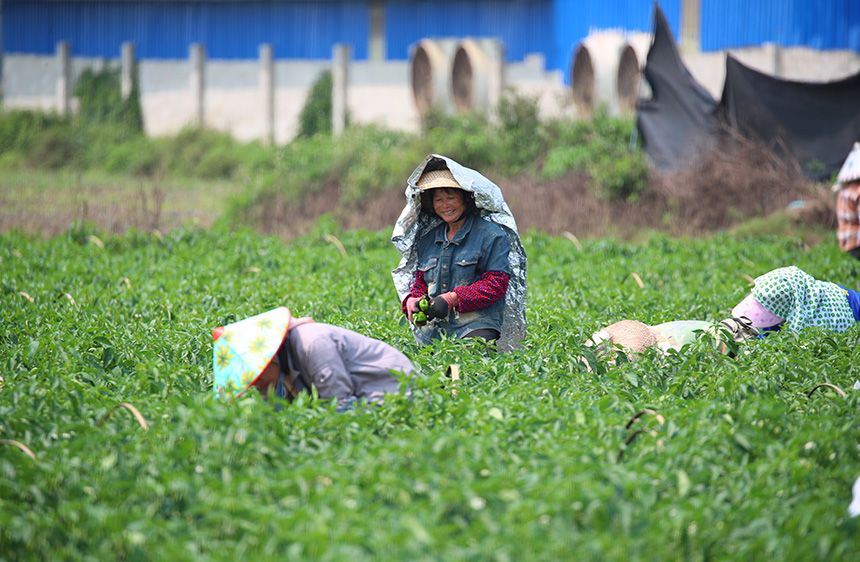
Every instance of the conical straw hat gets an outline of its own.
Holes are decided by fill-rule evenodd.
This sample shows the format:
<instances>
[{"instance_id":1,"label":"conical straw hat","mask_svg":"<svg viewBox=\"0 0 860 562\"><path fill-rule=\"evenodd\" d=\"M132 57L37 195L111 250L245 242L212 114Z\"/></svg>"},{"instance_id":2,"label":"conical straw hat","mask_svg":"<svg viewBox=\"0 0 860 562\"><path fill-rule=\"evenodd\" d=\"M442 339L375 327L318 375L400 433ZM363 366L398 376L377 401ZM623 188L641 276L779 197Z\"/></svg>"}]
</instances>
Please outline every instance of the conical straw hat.
<instances>
[{"instance_id":1,"label":"conical straw hat","mask_svg":"<svg viewBox=\"0 0 860 562\"><path fill-rule=\"evenodd\" d=\"M268 311L213 330L213 364L214 382L213 389L217 399L230 399L238 397L254 384L272 360L280 347L288 331L291 320L290 312L285 306Z\"/></svg>"}]
</instances>

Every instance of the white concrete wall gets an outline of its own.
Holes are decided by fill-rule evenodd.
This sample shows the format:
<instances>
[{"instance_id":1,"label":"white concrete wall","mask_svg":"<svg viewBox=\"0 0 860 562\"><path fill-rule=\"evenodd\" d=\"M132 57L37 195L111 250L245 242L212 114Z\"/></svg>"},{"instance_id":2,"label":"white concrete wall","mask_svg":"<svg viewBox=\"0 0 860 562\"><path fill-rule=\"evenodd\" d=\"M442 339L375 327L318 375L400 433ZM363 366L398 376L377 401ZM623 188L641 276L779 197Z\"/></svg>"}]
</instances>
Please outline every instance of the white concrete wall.
<instances>
[{"instance_id":1,"label":"white concrete wall","mask_svg":"<svg viewBox=\"0 0 860 562\"><path fill-rule=\"evenodd\" d=\"M726 54L729 53L741 63L761 72L789 80L817 82L824 82L838 80L860 72L860 54L847 50L820 51L804 47L783 48L773 44L766 44L759 47L752 47L718 52L682 54L682 59L693 77L717 100L721 98L725 75L725 66Z\"/></svg>"},{"instance_id":2,"label":"white concrete wall","mask_svg":"<svg viewBox=\"0 0 860 562\"><path fill-rule=\"evenodd\" d=\"M229 133L240 141L265 140L267 134L265 100L261 85L261 64L259 60L237 61L206 60L203 80L203 123L205 127ZM347 105L352 124L375 124L390 129L415 132L421 128L411 89L409 61L351 61L348 74ZM138 60L140 94L145 132L152 136L172 135L194 122L198 111L191 84L191 61L181 60ZM860 71L860 55L851 51L817 51L805 48L779 48L773 45L731 51L741 62L764 72L795 80L823 81L836 80ZM4 107L58 111L57 85L61 66L56 56L5 55L4 60ZM274 116L272 127L274 142L284 145L298 133L298 117L311 87L321 72L332 67L329 60L276 60L272 66ZM543 56L535 54L518 63L508 63L504 70L504 85L508 89L537 100L542 118L577 117L570 90L559 71L546 71ZM724 77L725 53L686 53L682 58L694 77L716 98L720 98ZM99 68L106 64L120 66L119 50L116 60L73 58L71 66L72 82L87 68Z\"/></svg>"}]
</instances>

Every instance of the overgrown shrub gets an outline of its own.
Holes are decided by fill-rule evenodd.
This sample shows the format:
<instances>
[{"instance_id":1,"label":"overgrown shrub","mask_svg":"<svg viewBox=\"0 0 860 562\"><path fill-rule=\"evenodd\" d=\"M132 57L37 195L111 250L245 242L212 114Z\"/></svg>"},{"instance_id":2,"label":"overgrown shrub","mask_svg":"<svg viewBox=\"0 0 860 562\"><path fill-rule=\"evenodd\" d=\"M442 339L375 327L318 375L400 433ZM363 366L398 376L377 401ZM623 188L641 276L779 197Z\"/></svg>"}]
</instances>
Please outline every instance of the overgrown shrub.
<instances>
[{"instance_id":1,"label":"overgrown shrub","mask_svg":"<svg viewBox=\"0 0 860 562\"><path fill-rule=\"evenodd\" d=\"M167 150L165 156L167 169L179 175L190 177L198 177L206 179L227 178L233 177L239 166L239 159L235 152L238 143L225 133L206 130L196 127L189 127L182 130L179 135L163 144L163 148Z\"/></svg>"},{"instance_id":2,"label":"overgrown shrub","mask_svg":"<svg viewBox=\"0 0 860 562\"><path fill-rule=\"evenodd\" d=\"M430 114L427 123L432 123L432 128L425 124L425 137L417 141L419 145L427 146L427 152L437 153L449 156L469 167L487 172L505 159L504 144L500 132L492 127L485 117L477 115L463 115L443 116Z\"/></svg>"},{"instance_id":3,"label":"overgrown shrub","mask_svg":"<svg viewBox=\"0 0 860 562\"><path fill-rule=\"evenodd\" d=\"M79 138L75 137L71 128L60 126L54 126L40 133L35 139L27 155L28 164L33 167L55 170L70 165L80 162Z\"/></svg>"},{"instance_id":4,"label":"overgrown shrub","mask_svg":"<svg viewBox=\"0 0 860 562\"><path fill-rule=\"evenodd\" d=\"M552 139L540 177L549 180L559 178L569 171L587 172L591 177L591 186L595 196L609 199L633 201L648 187L649 169L647 160L639 146L629 147L634 125L633 120L610 118L604 109L595 113L590 121L557 122L548 127L548 134Z\"/></svg>"},{"instance_id":5,"label":"overgrown shrub","mask_svg":"<svg viewBox=\"0 0 860 562\"><path fill-rule=\"evenodd\" d=\"M74 94L79 100L78 118L85 124L104 123L121 124L136 132L142 132L142 115L139 102L139 96L136 79L133 79L132 93L125 99L121 98L120 69L106 67L100 70L87 69L82 72L75 85Z\"/></svg>"},{"instance_id":6,"label":"overgrown shrub","mask_svg":"<svg viewBox=\"0 0 860 562\"><path fill-rule=\"evenodd\" d=\"M84 169L91 169L110 168L107 164L115 151L127 151L133 149L142 149L145 144L151 141L139 132L122 124L107 122L86 123L75 119L73 128L75 137L80 140L81 152L81 159L80 166ZM138 175L139 171L128 170L131 173Z\"/></svg>"},{"instance_id":7,"label":"overgrown shrub","mask_svg":"<svg viewBox=\"0 0 860 562\"><path fill-rule=\"evenodd\" d=\"M0 111L0 153L14 150L23 153L29 152L37 138L47 130L69 125L69 119L53 113L25 110L11 110L9 111Z\"/></svg>"},{"instance_id":8,"label":"overgrown shrub","mask_svg":"<svg viewBox=\"0 0 860 562\"><path fill-rule=\"evenodd\" d=\"M108 152L104 160L104 168L111 173L122 174L128 174L138 176L151 176L161 171L164 166L164 157L155 144L148 138L141 136L135 139L117 145Z\"/></svg>"},{"instance_id":9,"label":"overgrown shrub","mask_svg":"<svg viewBox=\"0 0 860 562\"><path fill-rule=\"evenodd\" d=\"M537 163L545 153L546 139L540 119L538 106L536 98L518 94L512 91L506 91L500 100L496 111L498 115L500 131L502 135L505 156L503 170L513 173L517 173L522 170L535 171Z\"/></svg>"},{"instance_id":10,"label":"overgrown shrub","mask_svg":"<svg viewBox=\"0 0 860 562\"><path fill-rule=\"evenodd\" d=\"M409 175L426 155L423 149L409 142L408 135L378 129L374 127L367 128L353 128L340 139L340 145L349 149L342 151L350 156L342 161L341 165L345 171L341 187L341 198L347 202L357 202L366 197L372 197L380 192L395 186L404 186Z\"/></svg>"},{"instance_id":11,"label":"overgrown shrub","mask_svg":"<svg viewBox=\"0 0 860 562\"><path fill-rule=\"evenodd\" d=\"M558 146L551 149L548 153L541 172L541 178L548 180L558 179L570 171L586 170L592 154L588 146L580 144L575 144L568 146Z\"/></svg>"},{"instance_id":12,"label":"overgrown shrub","mask_svg":"<svg viewBox=\"0 0 860 562\"><path fill-rule=\"evenodd\" d=\"M507 90L500 100L498 107L493 109L495 120L479 114L463 114L447 115L439 110L431 110L422 121L423 138L417 142L428 147L428 152L435 152L451 156L463 164L486 173L510 176L535 171L544 154L546 143L545 133L541 123L536 99Z\"/></svg>"},{"instance_id":13,"label":"overgrown shrub","mask_svg":"<svg viewBox=\"0 0 860 562\"><path fill-rule=\"evenodd\" d=\"M593 187L596 191L596 195L611 199L633 201L647 188L649 171L646 159L641 151L634 152L604 153L589 163L588 167L592 177Z\"/></svg>"},{"instance_id":14,"label":"overgrown shrub","mask_svg":"<svg viewBox=\"0 0 860 562\"><path fill-rule=\"evenodd\" d=\"M336 188L341 202L350 204L404 182L411 170L429 153L441 153L498 181L515 176L532 176L544 180L557 179L572 171L588 173L595 194L603 198L629 199L644 189L648 181L647 163L639 151L628 151L634 120L612 118L599 110L590 121L541 121L536 99L507 91L491 115L430 113L423 121L421 135L379 129L374 126L348 127L344 134L334 137L331 132L331 72L323 72L314 84L302 110L300 135L287 145L272 147L257 143L242 144L226 134L189 126L173 138L146 139L135 124L132 100L121 100L117 70L83 72L76 89L81 101L81 113L73 119L28 112L0 114L0 151L18 150L22 157L3 160L13 166L24 160L30 165L53 168L70 165L83 169L103 169L110 172L138 175L164 174L209 179L239 179L263 202L274 192L290 201L330 186Z\"/></svg>"},{"instance_id":15,"label":"overgrown shrub","mask_svg":"<svg viewBox=\"0 0 860 562\"><path fill-rule=\"evenodd\" d=\"M299 116L299 128L298 137L305 138L320 134L330 134L332 130L332 95L333 81L331 71L327 70L322 72L312 86L304 106Z\"/></svg>"}]
</instances>

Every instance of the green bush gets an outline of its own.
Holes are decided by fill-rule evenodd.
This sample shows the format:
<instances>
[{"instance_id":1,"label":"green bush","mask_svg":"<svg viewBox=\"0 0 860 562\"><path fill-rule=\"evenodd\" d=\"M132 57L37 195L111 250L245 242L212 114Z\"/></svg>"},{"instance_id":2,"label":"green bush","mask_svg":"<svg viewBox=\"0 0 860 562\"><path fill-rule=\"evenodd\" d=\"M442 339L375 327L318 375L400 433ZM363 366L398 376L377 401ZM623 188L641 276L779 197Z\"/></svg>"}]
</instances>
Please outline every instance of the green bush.
<instances>
[{"instance_id":1,"label":"green bush","mask_svg":"<svg viewBox=\"0 0 860 562\"><path fill-rule=\"evenodd\" d=\"M590 184L596 197L633 201L648 187L649 167L647 159L639 146L630 151L630 140L635 124L632 120L609 117L604 110L596 111L591 121L555 122L546 127L552 142L539 176L544 179L556 179L571 171L585 172L591 176Z\"/></svg>"},{"instance_id":2,"label":"green bush","mask_svg":"<svg viewBox=\"0 0 860 562\"><path fill-rule=\"evenodd\" d=\"M416 142L420 145L426 147L426 152L448 156L469 167L487 173L505 160L504 143L503 135L491 127L485 116L473 115L454 115L452 116L440 116L434 120L432 128L426 128L424 137Z\"/></svg>"},{"instance_id":3,"label":"green bush","mask_svg":"<svg viewBox=\"0 0 860 562\"><path fill-rule=\"evenodd\" d=\"M540 175L540 178L550 180L559 178L571 171L586 171L589 163L592 157L592 154L587 145L567 145L555 147L549 150Z\"/></svg>"},{"instance_id":4,"label":"green bush","mask_svg":"<svg viewBox=\"0 0 860 562\"><path fill-rule=\"evenodd\" d=\"M109 172L119 174L127 174L137 176L152 176L162 172L164 167L164 156L158 149L156 144L146 137L140 136L134 139L116 145L107 151L103 166Z\"/></svg>"},{"instance_id":5,"label":"green bush","mask_svg":"<svg viewBox=\"0 0 860 562\"><path fill-rule=\"evenodd\" d=\"M179 175L189 177L199 177L209 179L226 178L232 178L239 168L240 163L235 151L238 144L227 133L206 130L198 127L186 127L174 138L161 143L162 150L166 150L165 156L166 166L168 170Z\"/></svg>"},{"instance_id":6,"label":"green bush","mask_svg":"<svg viewBox=\"0 0 860 562\"><path fill-rule=\"evenodd\" d=\"M396 186L405 186L407 177L426 155L409 143L406 135L379 129L375 127L354 127L338 139L336 153L343 156L335 161L336 176L341 178L341 197L344 202L354 203Z\"/></svg>"},{"instance_id":7,"label":"green bush","mask_svg":"<svg viewBox=\"0 0 860 562\"><path fill-rule=\"evenodd\" d=\"M299 127L298 138L304 138L311 137L318 134L331 134L333 125L332 93L333 81L331 71L327 70L322 72L312 86L304 106L299 115Z\"/></svg>"},{"instance_id":8,"label":"green bush","mask_svg":"<svg viewBox=\"0 0 860 562\"><path fill-rule=\"evenodd\" d=\"M592 185L596 190L596 195L612 199L634 201L648 186L649 169L647 160L641 152L622 152L614 155L608 154L602 155L588 165L592 178Z\"/></svg>"},{"instance_id":9,"label":"green bush","mask_svg":"<svg viewBox=\"0 0 860 562\"><path fill-rule=\"evenodd\" d=\"M29 166L53 170L72 165L80 164L81 149L80 144L81 139L75 136L73 128L60 126L55 126L45 130L36 136L27 155Z\"/></svg>"},{"instance_id":10,"label":"green bush","mask_svg":"<svg viewBox=\"0 0 860 562\"><path fill-rule=\"evenodd\" d=\"M499 181L517 175L530 175L543 179L556 179L571 171L588 173L596 196L633 200L648 184L648 166L639 148L628 151L634 120L612 118L600 110L588 121L558 120L541 122L536 99L506 92L495 111L495 118L470 114L445 115L433 111L423 120L421 134L387 131L374 126L352 126L336 138L331 134L331 73L322 73L312 88L301 117L302 131L296 139L282 146L237 142L225 133L188 126L175 136L148 140L126 121L116 71L84 72L77 86L82 102L81 115L73 120L29 112L0 112L0 152L15 150L22 156L2 160L15 167L23 158L29 165L53 168L65 166L137 175L163 174L210 179L234 179L249 186L241 206L253 205L256 197L265 202L274 193L290 199L334 185L340 192L343 203L351 204L405 182L409 173L429 152L446 155Z\"/></svg>"},{"instance_id":11,"label":"green bush","mask_svg":"<svg viewBox=\"0 0 860 562\"><path fill-rule=\"evenodd\" d=\"M105 168L113 152L125 148L139 148L151 141L139 132L132 129L122 124L107 122L85 122L75 119L73 129L75 138L79 139L81 150L81 167L85 169L98 169Z\"/></svg>"},{"instance_id":12,"label":"green bush","mask_svg":"<svg viewBox=\"0 0 860 562\"><path fill-rule=\"evenodd\" d=\"M504 146L504 160L496 166L508 174L516 174L525 171L532 173L537 172L537 163L545 152L547 138L540 119L537 98L520 95L511 91L506 91L500 100L496 109L499 119L499 127Z\"/></svg>"},{"instance_id":13,"label":"green bush","mask_svg":"<svg viewBox=\"0 0 860 562\"><path fill-rule=\"evenodd\" d=\"M75 85L74 94L79 99L79 108L77 117L86 124L101 123L108 123L122 125L136 132L142 132L142 113L140 108L136 77L133 80L133 85L131 94L126 100L121 97L120 70L115 68L106 67L100 70L86 69L82 72Z\"/></svg>"},{"instance_id":14,"label":"green bush","mask_svg":"<svg viewBox=\"0 0 860 562\"><path fill-rule=\"evenodd\" d=\"M41 134L50 129L54 130L58 128L69 126L70 120L55 113L48 113L26 110L14 110L8 111L0 110L0 153L14 150L26 154L33 146Z\"/></svg>"}]
</instances>

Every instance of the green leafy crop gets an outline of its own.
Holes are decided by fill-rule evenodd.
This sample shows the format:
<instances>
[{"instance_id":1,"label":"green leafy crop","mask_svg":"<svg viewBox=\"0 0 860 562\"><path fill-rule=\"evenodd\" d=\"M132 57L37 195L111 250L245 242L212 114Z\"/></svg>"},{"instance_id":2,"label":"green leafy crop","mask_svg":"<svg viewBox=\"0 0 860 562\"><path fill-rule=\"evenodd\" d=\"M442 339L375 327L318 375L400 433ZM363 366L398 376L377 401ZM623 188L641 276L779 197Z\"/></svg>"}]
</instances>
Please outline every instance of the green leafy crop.
<instances>
[{"instance_id":1,"label":"green leafy crop","mask_svg":"<svg viewBox=\"0 0 860 562\"><path fill-rule=\"evenodd\" d=\"M565 239L529 232L522 238L529 257L528 334L521 350L499 354L472 341L441 341L431 349L416 346L389 274L400 257L389 241L390 232L342 231L324 221L313 233L288 244L248 232L177 230L161 236L136 232L114 237L84 224L50 240L8 233L0 237L0 558L7 560L372 560L854 560L860 523L846 515L853 481L860 473L858 394L860 329L841 334L820 332L778 333L744 346L734 359L715 353L707 340L666 356L651 353L613 368L581 347L592 331L625 317L653 323L677 319L721 320L750 287L746 278L792 262L818 277L858 287L858 270L830 242L803 252L789 239L721 236L694 240L657 237L637 245L609 239L582 241L581 250ZM278 412L252 394L226 405L212 398L212 329L278 306L387 341L407 354L421 371L411 397L389 397L382 406L337 414L331 404L303 397ZM452 362L460 367L461 380L453 383L444 373ZM147 425L142 425L121 402L137 408Z\"/></svg>"}]
</instances>

